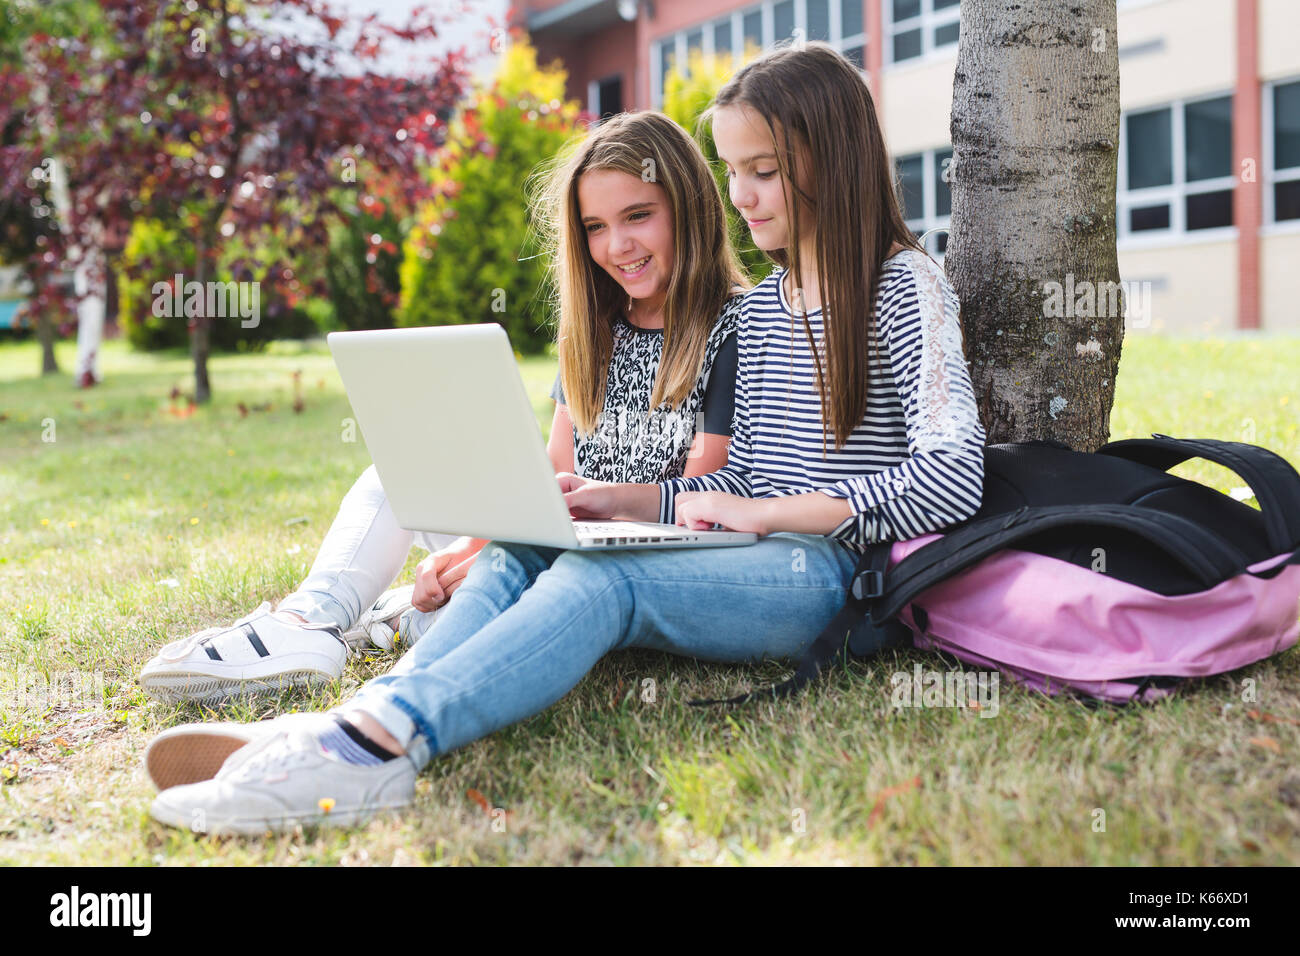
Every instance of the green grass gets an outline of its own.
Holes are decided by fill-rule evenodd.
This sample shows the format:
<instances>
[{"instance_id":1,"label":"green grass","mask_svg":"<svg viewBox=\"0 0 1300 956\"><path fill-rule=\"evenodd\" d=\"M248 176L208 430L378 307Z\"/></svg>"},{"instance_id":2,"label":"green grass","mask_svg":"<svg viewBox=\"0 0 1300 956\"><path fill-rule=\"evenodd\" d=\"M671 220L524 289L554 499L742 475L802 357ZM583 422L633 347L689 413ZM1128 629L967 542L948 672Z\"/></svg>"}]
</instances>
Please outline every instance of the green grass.
<instances>
[{"instance_id":1,"label":"green grass","mask_svg":"<svg viewBox=\"0 0 1300 956\"><path fill-rule=\"evenodd\" d=\"M140 762L148 739L167 726L211 716L242 718L329 706L393 663L388 656L352 662L340 684L314 694L287 694L213 712L158 704L140 694L134 676L161 644L283 597L302 579L343 494L368 461L364 445L340 440L349 405L324 347L277 346L269 354L213 358L214 402L185 418L168 413L170 388L189 386L188 357L135 355L110 342L102 356L107 383L88 392L71 389L66 376L40 381L34 343L0 346L0 862L76 864L313 863L712 863L817 862L959 864L1293 864L1300 860L1299 655L1295 650L1152 706L1095 709L1006 687L992 720L963 709L891 707L891 674L948 665L916 651L849 665L795 700L727 713L687 708L688 698L730 693L784 676L784 666L722 667L641 651L608 656L570 695L542 714L435 761L420 778L416 808L346 831L313 829L268 840L217 840L163 828L146 815L152 792ZM1250 440L1300 462L1294 375L1300 364L1300 338L1176 339L1144 336L1126 343L1112 428L1115 437L1163 432ZM540 421L547 425L553 361L535 358L521 366ZM1242 482L1216 466L1188 464L1177 471L1225 490ZM301 369L305 409L291 411L293 371ZM1250 680L1258 701L1242 701Z\"/></svg>"}]
</instances>

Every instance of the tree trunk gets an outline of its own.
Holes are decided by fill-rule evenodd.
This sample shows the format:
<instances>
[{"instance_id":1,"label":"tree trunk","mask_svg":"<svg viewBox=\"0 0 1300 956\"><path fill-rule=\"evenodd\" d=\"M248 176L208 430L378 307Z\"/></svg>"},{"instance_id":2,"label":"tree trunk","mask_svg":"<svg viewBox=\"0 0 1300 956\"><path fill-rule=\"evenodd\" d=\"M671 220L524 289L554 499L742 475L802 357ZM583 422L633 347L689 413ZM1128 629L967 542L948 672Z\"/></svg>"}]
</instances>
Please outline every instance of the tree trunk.
<instances>
[{"instance_id":1,"label":"tree trunk","mask_svg":"<svg viewBox=\"0 0 1300 956\"><path fill-rule=\"evenodd\" d=\"M991 443L1050 438L1092 452L1106 441L1124 330L1124 301L1117 266L1115 209L1119 122L1119 74L1116 41L1116 0L1042 0L1017 4L999 0L963 0L952 112L952 224L944 267L961 300L967 356L982 420Z\"/></svg>"},{"instance_id":2,"label":"tree trunk","mask_svg":"<svg viewBox=\"0 0 1300 956\"><path fill-rule=\"evenodd\" d=\"M54 349L56 330L51 317L43 311L36 313L34 320L38 340L41 346L42 356L42 375L57 374L59 370Z\"/></svg>"},{"instance_id":3,"label":"tree trunk","mask_svg":"<svg viewBox=\"0 0 1300 956\"><path fill-rule=\"evenodd\" d=\"M210 319L205 306L199 309L199 314L192 318L191 341L195 380L195 402L200 404L208 402L211 397L211 388L208 373L207 362L210 349ZM201 289L206 288L208 269L207 255L211 246L202 239L198 240L196 253L196 273L195 278Z\"/></svg>"},{"instance_id":4,"label":"tree trunk","mask_svg":"<svg viewBox=\"0 0 1300 956\"><path fill-rule=\"evenodd\" d=\"M92 387L100 381L99 362L100 347L102 343L105 311L105 295L104 282L107 269L104 256L98 247L91 247L76 268L75 277L75 290L79 297L77 303L77 355L74 376L79 387Z\"/></svg>"}]
</instances>

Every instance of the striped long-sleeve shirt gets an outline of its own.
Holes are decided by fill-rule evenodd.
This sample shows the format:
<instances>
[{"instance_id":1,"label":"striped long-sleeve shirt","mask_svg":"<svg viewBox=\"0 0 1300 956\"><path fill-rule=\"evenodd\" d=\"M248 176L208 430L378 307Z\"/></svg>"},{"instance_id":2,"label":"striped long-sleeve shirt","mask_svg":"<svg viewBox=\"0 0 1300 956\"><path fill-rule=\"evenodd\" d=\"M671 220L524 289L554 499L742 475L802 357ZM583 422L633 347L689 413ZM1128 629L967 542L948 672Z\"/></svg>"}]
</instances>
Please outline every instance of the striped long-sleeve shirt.
<instances>
[{"instance_id":1,"label":"striped long-sleeve shirt","mask_svg":"<svg viewBox=\"0 0 1300 956\"><path fill-rule=\"evenodd\" d=\"M835 449L833 433L824 434L814 361L801 320L792 311L782 284L785 270L776 270L745 297L738 338L735 416L728 464L712 474L661 482L661 522L675 521L674 497L678 492L713 490L754 498L818 492L850 501L851 515L830 534L857 552L868 542L906 539L942 529L974 514L982 498L984 430L978 419L973 390L961 347L958 299L935 261L909 249L886 260L878 285L876 330L869 347L869 390L865 416L841 449ZM815 342L822 343L822 313L820 309L807 314Z\"/></svg>"}]
</instances>

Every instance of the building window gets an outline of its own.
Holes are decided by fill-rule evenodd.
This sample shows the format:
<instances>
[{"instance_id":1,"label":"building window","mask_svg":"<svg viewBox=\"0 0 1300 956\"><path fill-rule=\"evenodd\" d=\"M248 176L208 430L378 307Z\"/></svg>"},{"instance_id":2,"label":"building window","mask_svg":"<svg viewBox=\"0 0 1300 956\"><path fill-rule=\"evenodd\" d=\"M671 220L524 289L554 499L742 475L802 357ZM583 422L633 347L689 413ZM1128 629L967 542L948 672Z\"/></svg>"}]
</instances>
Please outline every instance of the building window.
<instances>
[{"instance_id":1,"label":"building window","mask_svg":"<svg viewBox=\"0 0 1300 956\"><path fill-rule=\"evenodd\" d=\"M761 3L739 9L727 16L658 39L652 46L657 52L651 56L653 101L659 107L663 103L663 80L678 64L688 67L695 50L707 57L722 58L736 68L746 61L747 52L768 50L783 42L816 41L826 42L841 52L861 70L865 65L866 38L863 17L863 0L765 0Z\"/></svg>"},{"instance_id":2,"label":"building window","mask_svg":"<svg viewBox=\"0 0 1300 956\"><path fill-rule=\"evenodd\" d=\"M588 92L588 110L600 121L623 111L622 74L617 74L601 80L590 82Z\"/></svg>"},{"instance_id":3,"label":"building window","mask_svg":"<svg viewBox=\"0 0 1300 956\"><path fill-rule=\"evenodd\" d=\"M1266 169L1265 192L1266 222L1292 222L1300 219L1300 80L1290 82L1273 84L1265 89L1263 98Z\"/></svg>"},{"instance_id":4,"label":"building window","mask_svg":"<svg viewBox=\"0 0 1300 956\"><path fill-rule=\"evenodd\" d=\"M1235 185L1232 151L1232 96L1223 95L1124 113L1121 124L1117 216L1118 236L1123 238L1154 234L1170 235L1233 227L1233 192Z\"/></svg>"},{"instance_id":5,"label":"building window","mask_svg":"<svg viewBox=\"0 0 1300 956\"><path fill-rule=\"evenodd\" d=\"M906 223L918 239L931 230L948 229L951 219L951 182L950 167L953 153L951 147L901 156L896 159L898 194ZM945 231L936 233L925 240L925 248L934 255L941 256L945 253L948 235Z\"/></svg>"},{"instance_id":6,"label":"building window","mask_svg":"<svg viewBox=\"0 0 1300 956\"><path fill-rule=\"evenodd\" d=\"M960 0L883 0L887 22L885 47L890 63L899 63L926 56L933 52L954 46L959 39Z\"/></svg>"}]
</instances>

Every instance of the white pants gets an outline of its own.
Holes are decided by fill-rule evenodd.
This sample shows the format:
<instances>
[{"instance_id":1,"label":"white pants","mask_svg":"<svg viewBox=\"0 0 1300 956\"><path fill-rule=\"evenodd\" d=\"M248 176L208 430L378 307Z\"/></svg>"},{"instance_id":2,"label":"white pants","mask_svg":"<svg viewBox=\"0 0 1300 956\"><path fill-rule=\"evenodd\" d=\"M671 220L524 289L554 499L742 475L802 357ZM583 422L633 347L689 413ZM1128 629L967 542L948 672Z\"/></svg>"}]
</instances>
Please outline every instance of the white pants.
<instances>
[{"instance_id":1,"label":"white pants","mask_svg":"<svg viewBox=\"0 0 1300 956\"><path fill-rule=\"evenodd\" d=\"M452 543L459 536L425 532L412 532L399 527L374 467L370 465L360 476L345 496L307 577L295 592L280 602L278 609L295 611L311 623L335 624L345 631L355 624L363 610L368 609L390 586L405 563L413 542L432 552Z\"/></svg>"}]
</instances>

